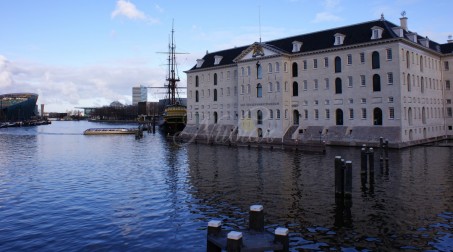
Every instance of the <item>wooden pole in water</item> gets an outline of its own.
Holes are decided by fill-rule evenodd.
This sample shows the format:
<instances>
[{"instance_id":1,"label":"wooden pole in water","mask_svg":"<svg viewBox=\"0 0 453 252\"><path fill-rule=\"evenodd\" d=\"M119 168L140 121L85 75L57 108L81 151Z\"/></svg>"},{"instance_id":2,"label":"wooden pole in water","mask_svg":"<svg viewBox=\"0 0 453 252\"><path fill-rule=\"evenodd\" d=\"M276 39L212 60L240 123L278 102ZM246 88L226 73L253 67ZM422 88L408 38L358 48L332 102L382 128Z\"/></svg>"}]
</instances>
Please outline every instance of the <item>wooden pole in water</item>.
<instances>
[{"instance_id":1,"label":"wooden pole in water","mask_svg":"<svg viewBox=\"0 0 453 252\"><path fill-rule=\"evenodd\" d=\"M249 228L250 230L259 231L264 231L264 215L263 206L261 205L253 205L250 207L249 216Z\"/></svg>"},{"instance_id":2,"label":"wooden pole in water","mask_svg":"<svg viewBox=\"0 0 453 252\"><path fill-rule=\"evenodd\" d=\"M242 232L232 231L228 233L227 238L227 251L230 252L239 252L241 251L242 243L242 236L243 238Z\"/></svg>"},{"instance_id":3,"label":"wooden pole in water","mask_svg":"<svg viewBox=\"0 0 453 252\"><path fill-rule=\"evenodd\" d=\"M347 198L351 198L352 196L352 161L346 161L345 168L345 185L344 190L346 199Z\"/></svg>"},{"instance_id":4,"label":"wooden pole in water","mask_svg":"<svg viewBox=\"0 0 453 252\"><path fill-rule=\"evenodd\" d=\"M283 245L283 249L281 250L275 250L275 252L285 252L289 251L289 238L288 233L289 235L289 230L286 228L279 227L275 230L274 235L275 235L274 242L279 243Z\"/></svg>"},{"instance_id":5,"label":"wooden pole in water","mask_svg":"<svg viewBox=\"0 0 453 252\"><path fill-rule=\"evenodd\" d=\"M344 193L344 177L343 166L341 156L336 156L335 159L335 172L335 196L338 197L342 197Z\"/></svg>"}]
</instances>

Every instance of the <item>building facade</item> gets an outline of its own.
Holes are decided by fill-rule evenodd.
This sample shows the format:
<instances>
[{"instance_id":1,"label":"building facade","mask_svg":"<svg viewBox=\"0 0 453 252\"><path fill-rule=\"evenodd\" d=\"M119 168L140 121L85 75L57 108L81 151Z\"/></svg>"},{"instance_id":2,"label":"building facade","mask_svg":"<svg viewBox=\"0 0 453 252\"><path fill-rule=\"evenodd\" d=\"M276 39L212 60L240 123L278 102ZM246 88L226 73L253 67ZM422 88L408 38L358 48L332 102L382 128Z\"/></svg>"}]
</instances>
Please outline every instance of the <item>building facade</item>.
<instances>
[{"instance_id":1,"label":"building facade","mask_svg":"<svg viewBox=\"0 0 453 252\"><path fill-rule=\"evenodd\" d=\"M147 100L147 88L144 86L140 85L139 87L133 87L132 90L132 105L138 105L139 102L146 102Z\"/></svg>"},{"instance_id":2,"label":"building facade","mask_svg":"<svg viewBox=\"0 0 453 252\"><path fill-rule=\"evenodd\" d=\"M406 16L400 19L400 25L396 25L382 18L378 20L266 42L206 54L193 68L187 71L188 103L188 124L183 133L189 136L221 137L234 141L239 139L251 141L260 140L279 142L297 142L324 141L329 144L354 145L377 142L382 136L397 148L445 138L453 135L452 101L451 81L453 74L451 67L453 44L451 39L445 44L439 44L408 29Z\"/></svg>"}]
</instances>

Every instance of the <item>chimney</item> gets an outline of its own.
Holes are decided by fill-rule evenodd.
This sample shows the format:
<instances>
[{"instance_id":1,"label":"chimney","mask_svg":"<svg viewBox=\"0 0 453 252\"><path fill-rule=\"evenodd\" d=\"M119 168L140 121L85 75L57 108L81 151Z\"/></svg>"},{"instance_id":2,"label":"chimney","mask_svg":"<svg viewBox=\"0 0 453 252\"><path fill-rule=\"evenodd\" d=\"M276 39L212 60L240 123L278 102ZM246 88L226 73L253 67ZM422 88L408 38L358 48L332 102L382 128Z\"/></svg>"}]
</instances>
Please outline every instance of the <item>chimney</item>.
<instances>
[{"instance_id":1,"label":"chimney","mask_svg":"<svg viewBox=\"0 0 453 252\"><path fill-rule=\"evenodd\" d=\"M408 29L407 20L408 18L404 16L400 18L400 25L407 33Z\"/></svg>"}]
</instances>

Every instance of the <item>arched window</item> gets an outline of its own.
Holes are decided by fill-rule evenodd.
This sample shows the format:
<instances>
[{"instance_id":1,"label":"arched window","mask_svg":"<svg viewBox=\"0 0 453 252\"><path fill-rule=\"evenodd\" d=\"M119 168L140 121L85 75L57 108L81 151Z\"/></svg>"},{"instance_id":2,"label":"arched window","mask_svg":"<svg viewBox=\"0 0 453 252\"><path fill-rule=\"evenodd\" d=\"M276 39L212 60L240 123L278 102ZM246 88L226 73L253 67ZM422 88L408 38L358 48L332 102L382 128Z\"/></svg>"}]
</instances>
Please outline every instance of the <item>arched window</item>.
<instances>
[{"instance_id":1,"label":"arched window","mask_svg":"<svg viewBox=\"0 0 453 252\"><path fill-rule=\"evenodd\" d=\"M293 96L298 96L298 83L297 82L293 82Z\"/></svg>"},{"instance_id":2,"label":"arched window","mask_svg":"<svg viewBox=\"0 0 453 252\"><path fill-rule=\"evenodd\" d=\"M276 118L279 119L280 119L280 111L278 108L276 111Z\"/></svg>"},{"instance_id":3,"label":"arched window","mask_svg":"<svg viewBox=\"0 0 453 252\"><path fill-rule=\"evenodd\" d=\"M412 109L413 108L408 108L408 122L409 126L412 126L413 122Z\"/></svg>"},{"instance_id":4,"label":"arched window","mask_svg":"<svg viewBox=\"0 0 453 252\"><path fill-rule=\"evenodd\" d=\"M249 65L247 68L247 76L250 76L251 74L251 69Z\"/></svg>"},{"instance_id":5,"label":"arched window","mask_svg":"<svg viewBox=\"0 0 453 252\"><path fill-rule=\"evenodd\" d=\"M341 109L337 109L335 115L336 113L336 125L343 125L343 111Z\"/></svg>"},{"instance_id":6,"label":"arched window","mask_svg":"<svg viewBox=\"0 0 453 252\"><path fill-rule=\"evenodd\" d=\"M197 111L195 114L195 120L197 127L199 125L200 117L199 118L199 114Z\"/></svg>"},{"instance_id":7,"label":"arched window","mask_svg":"<svg viewBox=\"0 0 453 252\"><path fill-rule=\"evenodd\" d=\"M420 56L420 71L423 72L423 56Z\"/></svg>"},{"instance_id":8,"label":"arched window","mask_svg":"<svg viewBox=\"0 0 453 252\"><path fill-rule=\"evenodd\" d=\"M275 72L279 72L280 71L280 67L279 62L276 62L275 65Z\"/></svg>"},{"instance_id":9,"label":"arched window","mask_svg":"<svg viewBox=\"0 0 453 252\"><path fill-rule=\"evenodd\" d=\"M257 63L256 65L257 69L257 79L261 79L262 77L262 68L261 64Z\"/></svg>"},{"instance_id":10,"label":"arched window","mask_svg":"<svg viewBox=\"0 0 453 252\"><path fill-rule=\"evenodd\" d=\"M372 54L372 69L379 69L380 67L380 62L379 53L376 51L375 50Z\"/></svg>"},{"instance_id":11,"label":"arched window","mask_svg":"<svg viewBox=\"0 0 453 252\"><path fill-rule=\"evenodd\" d=\"M270 109L269 112L269 118L272 119L273 119L273 110Z\"/></svg>"},{"instance_id":12,"label":"arched window","mask_svg":"<svg viewBox=\"0 0 453 252\"><path fill-rule=\"evenodd\" d=\"M342 92L342 82L341 78L336 78L335 83L335 94L341 94Z\"/></svg>"},{"instance_id":13,"label":"arched window","mask_svg":"<svg viewBox=\"0 0 453 252\"><path fill-rule=\"evenodd\" d=\"M217 124L218 120L218 116L217 112L215 112L213 113L214 117L214 123Z\"/></svg>"},{"instance_id":14,"label":"arched window","mask_svg":"<svg viewBox=\"0 0 453 252\"><path fill-rule=\"evenodd\" d=\"M200 76L196 75L195 80L195 86L198 87L199 85L199 77Z\"/></svg>"},{"instance_id":15,"label":"arched window","mask_svg":"<svg viewBox=\"0 0 453 252\"><path fill-rule=\"evenodd\" d=\"M263 132L262 128L257 128L257 134L259 138L263 137Z\"/></svg>"},{"instance_id":16,"label":"arched window","mask_svg":"<svg viewBox=\"0 0 453 252\"><path fill-rule=\"evenodd\" d=\"M268 72L270 73L274 72L273 71L272 63L269 63L268 66Z\"/></svg>"},{"instance_id":17,"label":"arched window","mask_svg":"<svg viewBox=\"0 0 453 252\"><path fill-rule=\"evenodd\" d=\"M273 92L273 85L271 81L269 84L269 92Z\"/></svg>"},{"instance_id":18,"label":"arched window","mask_svg":"<svg viewBox=\"0 0 453 252\"><path fill-rule=\"evenodd\" d=\"M217 101L217 89L214 89L213 93L214 93L213 97L213 101Z\"/></svg>"},{"instance_id":19,"label":"arched window","mask_svg":"<svg viewBox=\"0 0 453 252\"><path fill-rule=\"evenodd\" d=\"M299 110L294 110L293 113L293 117L294 125L299 125L299 119L300 115L298 111Z\"/></svg>"},{"instance_id":20,"label":"arched window","mask_svg":"<svg viewBox=\"0 0 453 252\"><path fill-rule=\"evenodd\" d=\"M214 79L213 77L214 81L214 85L217 85L217 79L218 81L217 73L214 73Z\"/></svg>"},{"instance_id":21,"label":"arched window","mask_svg":"<svg viewBox=\"0 0 453 252\"><path fill-rule=\"evenodd\" d=\"M382 110L379 108L375 108L373 111L373 124L376 125L382 125Z\"/></svg>"},{"instance_id":22,"label":"arched window","mask_svg":"<svg viewBox=\"0 0 453 252\"><path fill-rule=\"evenodd\" d=\"M257 113L257 124L263 124L263 115L261 110L258 110Z\"/></svg>"},{"instance_id":23,"label":"arched window","mask_svg":"<svg viewBox=\"0 0 453 252\"><path fill-rule=\"evenodd\" d=\"M380 76L378 74L374 74L373 77L373 92L380 92L381 90L381 85Z\"/></svg>"},{"instance_id":24,"label":"arched window","mask_svg":"<svg viewBox=\"0 0 453 252\"><path fill-rule=\"evenodd\" d=\"M241 67L241 76L244 76L245 73L244 68L245 67Z\"/></svg>"},{"instance_id":25,"label":"arched window","mask_svg":"<svg viewBox=\"0 0 453 252\"><path fill-rule=\"evenodd\" d=\"M197 89L195 92L195 102L199 102L199 92Z\"/></svg>"},{"instance_id":26,"label":"arched window","mask_svg":"<svg viewBox=\"0 0 453 252\"><path fill-rule=\"evenodd\" d=\"M409 51L406 51L406 60L407 68L410 68L410 55Z\"/></svg>"},{"instance_id":27,"label":"arched window","mask_svg":"<svg viewBox=\"0 0 453 252\"><path fill-rule=\"evenodd\" d=\"M426 124L426 114L425 107L423 107L422 110L422 123L425 124Z\"/></svg>"},{"instance_id":28,"label":"arched window","mask_svg":"<svg viewBox=\"0 0 453 252\"><path fill-rule=\"evenodd\" d=\"M295 61L292 65L292 77L298 77L298 65Z\"/></svg>"},{"instance_id":29,"label":"arched window","mask_svg":"<svg viewBox=\"0 0 453 252\"><path fill-rule=\"evenodd\" d=\"M407 91L410 92L411 90L411 85L410 74L408 74L407 77Z\"/></svg>"},{"instance_id":30,"label":"arched window","mask_svg":"<svg viewBox=\"0 0 453 252\"><path fill-rule=\"evenodd\" d=\"M421 77L421 93L424 93L424 79L425 78Z\"/></svg>"},{"instance_id":31,"label":"arched window","mask_svg":"<svg viewBox=\"0 0 453 252\"><path fill-rule=\"evenodd\" d=\"M257 87L257 97L262 97L262 85L259 83L258 82L256 89Z\"/></svg>"},{"instance_id":32,"label":"arched window","mask_svg":"<svg viewBox=\"0 0 453 252\"><path fill-rule=\"evenodd\" d=\"M340 73L341 71L341 59L338 55L336 58L335 56L335 73Z\"/></svg>"}]
</instances>

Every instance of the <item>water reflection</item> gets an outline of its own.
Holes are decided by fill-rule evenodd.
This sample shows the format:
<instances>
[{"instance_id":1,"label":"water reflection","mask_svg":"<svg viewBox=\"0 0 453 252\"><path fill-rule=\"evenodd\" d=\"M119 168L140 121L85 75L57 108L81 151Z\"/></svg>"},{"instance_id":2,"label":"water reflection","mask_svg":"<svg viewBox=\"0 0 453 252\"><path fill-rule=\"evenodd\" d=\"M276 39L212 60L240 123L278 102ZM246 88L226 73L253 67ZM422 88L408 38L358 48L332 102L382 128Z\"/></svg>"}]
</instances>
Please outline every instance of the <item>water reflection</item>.
<instances>
[{"instance_id":1,"label":"water reflection","mask_svg":"<svg viewBox=\"0 0 453 252\"><path fill-rule=\"evenodd\" d=\"M203 199L203 203L216 210L214 218L220 218L239 227L245 228L246 213L249 205L259 203L264 205L269 229L282 224L291 230L291 243L294 248L353 247L362 248L382 248L390 250L410 246L421 249L430 249L428 242L438 239L438 235L432 232L420 232L416 230L439 221L438 214L453 211L453 172L451 159L452 149L446 148L422 147L390 151L388 166L380 166L379 156L374 160L374 164L381 172L368 171L365 175L360 173L360 150L353 148L329 148L326 156L320 155L264 149L231 148L220 146L191 145L187 147L189 162L189 183L195 188L192 192L196 198ZM337 154L353 162L353 194L351 199L335 199L334 190L334 173L333 160ZM231 211L231 207L237 207L236 211Z\"/></svg>"}]
</instances>

